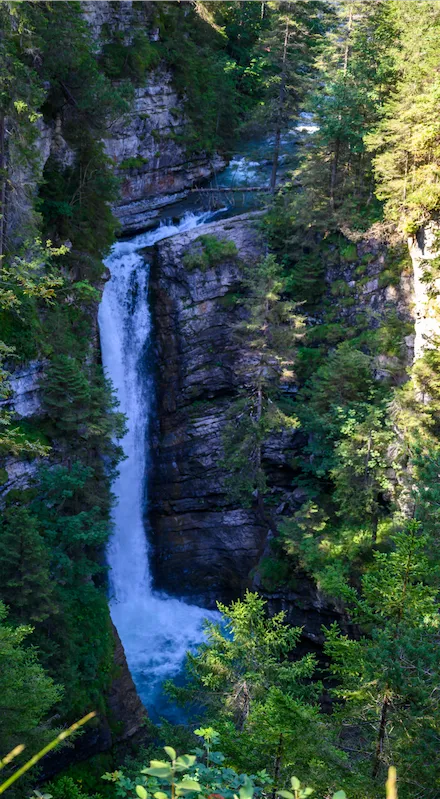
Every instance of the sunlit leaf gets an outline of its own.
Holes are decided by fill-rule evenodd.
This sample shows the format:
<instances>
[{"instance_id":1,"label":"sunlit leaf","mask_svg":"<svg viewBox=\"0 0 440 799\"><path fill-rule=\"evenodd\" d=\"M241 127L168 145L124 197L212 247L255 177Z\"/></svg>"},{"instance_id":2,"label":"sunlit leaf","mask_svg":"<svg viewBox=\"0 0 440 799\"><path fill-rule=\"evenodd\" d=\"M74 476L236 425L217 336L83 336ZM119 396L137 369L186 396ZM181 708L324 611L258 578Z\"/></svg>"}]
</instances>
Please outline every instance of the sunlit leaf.
<instances>
[{"instance_id":1,"label":"sunlit leaf","mask_svg":"<svg viewBox=\"0 0 440 799\"><path fill-rule=\"evenodd\" d=\"M250 778L246 776L244 784L239 791L239 799L252 799L254 791L254 787Z\"/></svg>"},{"instance_id":2,"label":"sunlit leaf","mask_svg":"<svg viewBox=\"0 0 440 799\"><path fill-rule=\"evenodd\" d=\"M176 759L175 766L178 771L190 768L196 761L196 756L194 755L185 754L180 756Z\"/></svg>"},{"instance_id":3,"label":"sunlit leaf","mask_svg":"<svg viewBox=\"0 0 440 799\"><path fill-rule=\"evenodd\" d=\"M192 779L188 778L184 778L182 781L176 784L176 789L179 794L183 792L190 792L194 791L199 793L201 790L200 784L196 781Z\"/></svg>"},{"instance_id":4,"label":"sunlit leaf","mask_svg":"<svg viewBox=\"0 0 440 799\"><path fill-rule=\"evenodd\" d=\"M155 760L150 760L150 767L143 769L141 773L165 779L170 778L172 774L172 770L170 765L168 762Z\"/></svg>"}]
</instances>

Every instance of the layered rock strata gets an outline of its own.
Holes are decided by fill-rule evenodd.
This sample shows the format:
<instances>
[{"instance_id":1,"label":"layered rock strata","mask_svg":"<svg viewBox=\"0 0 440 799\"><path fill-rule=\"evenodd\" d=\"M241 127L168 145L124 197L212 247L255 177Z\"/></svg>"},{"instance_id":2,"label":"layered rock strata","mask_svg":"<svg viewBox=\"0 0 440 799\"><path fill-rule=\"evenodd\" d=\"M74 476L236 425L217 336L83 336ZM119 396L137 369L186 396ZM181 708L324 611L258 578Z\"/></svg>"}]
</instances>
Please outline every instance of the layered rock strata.
<instances>
[{"instance_id":1,"label":"layered rock strata","mask_svg":"<svg viewBox=\"0 0 440 799\"><path fill-rule=\"evenodd\" d=\"M163 67L150 73L144 86L137 87L131 109L123 118L112 125L104 143L106 151L115 165L115 172L121 180L120 199L114 209L124 234L133 233L147 227L149 222L158 216L162 208L186 197L190 188L200 181L206 179L225 166L225 161L218 155L211 158L202 153L189 156L185 146L181 141L187 124L182 102L173 87L171 73Z\"/></svg>"},{"instance_id":2,"label":"layered rock strata","mask_svg":"<svg viewBox=\"0 0 440 799\"><path fill-rule=\"evenodd\" d=\"M265 248L257 229L258 214L248 214L208 225L163 241L157 246L151 286L156 329L157 380L158 390L157 420L153 438L154 454L151 519L154 543L154 570L157 585L171 593L210 605L217 599L230 599L252 584L253 572L263 553L268 533L267 526L253 508L245 509L231 503L225 485L225 471L222 465L223 439L233 400L240 390L248 355L233 330L244 311L234 300L242 279L242 261L250 265L262 257ZM282 506L293 493L290 459L295 443L292 435L286 434L267 446L264 457L271 474L271 484ZM201 233L234 242L239 256L226 258L212 267L191 270L185 267L184 256Z\"/></svg>"},{"instance_id":3,"label":"layered rock strata","mask_svg":"<svg viewBox=\"0 0 440 799\"><path fill-rule=\"evenodd\" d=\"M121 182L120 198L113 210L121 225L121 232L125 235L139 231L154 223L162 208L184 198L193 186L225 166L225 160L218 155L210 157L204 153L188 154L184 136L187 124L183 101L174 88L172 71L163 63L159 68L149 71L144 80L134 87L134 95L129 112L111 124L104 142L105 150L115 165L115 171ZM135 3L130 0L115 3L102 0L82 3L82 10L94 37L98 51L115 37L127 47L132 46L136 36L147 34L152 42L160 40L155 3Z\"/></svg>"}]
</instances>

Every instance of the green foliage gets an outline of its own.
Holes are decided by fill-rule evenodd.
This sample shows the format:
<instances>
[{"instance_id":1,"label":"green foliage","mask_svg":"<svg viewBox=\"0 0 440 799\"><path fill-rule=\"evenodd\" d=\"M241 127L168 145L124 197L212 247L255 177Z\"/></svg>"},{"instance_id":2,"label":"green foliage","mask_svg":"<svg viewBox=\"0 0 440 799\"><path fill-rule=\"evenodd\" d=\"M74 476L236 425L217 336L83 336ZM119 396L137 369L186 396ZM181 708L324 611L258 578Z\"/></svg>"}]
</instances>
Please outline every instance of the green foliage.
<instances>
[{"instance_id":1,"label":"green foliage","mask_svg":"<svg viewBox=\"0 0 440 799\"><path fill-rule=\"evenodd\" d=\"M252 704L264 698L267 689L271 684L302 698L309 690L305 684L314 667L314 659L311 655L290 663L285 657L298 643L300 630L291 628L284 624L284 613L268 618L265 613L265 601L256 594L247 592L243 600L238 600L227 607L219 603L219 608L224 616L223 626L209 622L206 629L207 643L201 645L196 655L188 655L188 687L181 690L185 696L189 692L199 692L198 701L202 698L204 689L209 692L205 698L211 706L219 708L229 717L236 719L241 726L252 711Z\"/></svg>"},{"instance_id":2,"label":"green foliage","mask_svg":"<svg viewBox=\"0 0 440 799\"><path fill-rule=\"evenodd\" d=\"M194 734L202 739L203 745L194 749L194 754L178 755L175 749L170 746L163 747L168 760L150 760L150 766L141 769L137 779L129 778L123 770L104 774L103 779L115 784L117 795L123 798L136 795L139 799L147 799L152 796L156 799L167 799L177 796L185 796L193 791L198 793L202 798L219 797L223 799L257 799L268 794L283 799L305 799L315 793L314 789L304 786L297 777L288 776L281 784L288 785L288 790L282 787L267 774L266 769L251 775L238 773L235 769L225 766L225 755L220 751L212 751L212 746L218 746L220 735L211 727L194 730ZM386 785L387 799L397 799L396 786L396 769L391 767L388 772L388 779ZM347 799L345 791L329 792L328 788L318 792L320 796L335 799ZM182 772L187 772L179 779ZM71 794L76 798L77 792Z\"/></svg>"},{"instance_id":3,"label":"green foliage","mask_svg":"<svg viewBox=\"0 0 440 799\"><path fill-rule=\"evenodd\" d=\"M232 799L236 796L242 799L252 799L253 795L260 798L262 789L270 782L265 772L250 777L246 774L240 774L224 765L224 755L220 752L211 749L218 744L218 734L211 728L195 730L195 735L203 737L203 748L197 747L196 754L186 754L178 756L174 748L170 746L164 747L168 760L151 760L149 767L142 768L137 779L130 779L121 771L106 774L102 777L116 784L118 795L123 797L132 795L133 788L139 799L145 799L152 795L157 799L166 799L170 796L186 796L196 792L200 795L205 796L216 794L228 799Z\"/></svg>"},{"instance_id":4,"label":"green foliage","mask_svg":"<svg viewBox=\"0 0 440 799\"><path fill-rule=\"evenodd\" d=\"M12 608L14 619L19 622L40 622L47 618L55 610L52 597L53 587L49 572L49 551L39 531L37 523L26 508L12 506L3 515L0 527L0 560L2 575L2 582L0 593L3 601Z\"/></svg>"},{"instance_id":5,"label":"green foliage","mask_svg":"<svg viewBox=\"0 0 440 799\"><path fill-rule=\"evenodd\" d=\"M61 777L47 786L47 792L51 795L52 799L99 799L99 794L91 794L85 791L70 777Z\"/></svg>"},{"instance_id":6,"label":"green foliage","mask_svg":"<svg viewBox=\"0 0 440 799\"><path fill-rule=\"evenodd\" d=\"M58 709L62 719L76 717L89 706L103 710L105 691L111 678L113 647L101 554L110 530L111 482L122 453L115 440L123 434L123 421L101 367L96 366L94 320L103 272L102 260L115 238L115 223L109 206L116 198L118 186L101 142L109 123L128 109L129 88L123 82L116 88L101 70L89 28L78 2L3 4L0 11L6 40L5 58L12 75L0 82L4 113L21 115L23 137L17 136L17 151L7 164L17 170L17 158L22 157L25 178L41 182L38 166L28 153L35 137L28 130L40 110L45 122L56 131L57 143L68 154L65 160L54 153L47 159L37 201L44 237L19 251L15 246L1 261L0 304L3 343L0 347L1 359L38 357L47 359L42 388L44 416L32 430L25 424L15 424L11 413L2 413L2 450L48 455L48 443L53 445L50 465L39 472L32 490L10 494L1 527L2 548L0 597L10 605L10 618L35 625L33 640L38 646L38 657L47 673L66 688ZM8 399L8 372L3 366L0 377L2 397ZM7 89L17 93L20 108L6 104Z\"/></svg>"},{"instance_id":7,"label":"green foliage","mask_svg":"<svg viewBox=\"0 0 440 799\"><path fill-rule=\"evenodd\" d=\"M394 547L390 553L376 553L373 566L364 577L359 594L345 582L339 589L353 609L354 618L368 634L355 641L341 634L335 624L327 633L326 651L332 660L332 673L338 677L339 684L333 693L344 701L336 713L343 724L361 725L365 741L369 743L375 778L391 759L398 766L406 760L407 766L399 793L410 797L412 779L422 780L425 796L435 796L438 789L436 775L432 773L429 753L436 735L437 697L434 686L438 680L438 663L435 655L438 627L436 600L437 588L429 586L432 576L424 550L427 542L417 522L410 522L392 536Z\"/></svg>"},{"instance_id":8,"label":"green foliage","mask_svg":"<svg viewBox=\"0 0 440 799\"><path fill-rule=\"evenodd\" d=\"M30 309L32 322L34 322L34 301L39 300L47 304L53 302L57 292L64 283L63 279L54 273L52 257L64 255L65 247L54 248L49 240L44 247L38 239L26 247L25 254L19 253L7 259L2 257L0 267L0 311L9 324L2 328L2 337L7 339L0 341L0 395L4 400L9 397L8 371L4 367L5 358L12 358L16 357L15 344L21 345L23 338L29 339L25 321ZM38 442L28 441L22 431L13 424L13 415L8 411L2 410L0 414L0 450L11 451L15 453L26 452L33 454L44 454L47 450ZM16 339L17 327L20 335ZM46 265L46 272L41 266Z\"/></svg>"},{"instance_id":9,"label":"green foliage","mask_svg":"<svg viewBox=\"0 0 440 799\"><path fill-rule=\"evenodd\" d=\"M235 769L259 773L267 768L272 779L286 781L295 765L309 779L320 781L325 778L319 762L323 753L336 772L344 758L333 745L327 724L320 715L316 702L322 687L314 675L316 664L315 658L311 653L301 657L294 653L302 631L285 625L283 612L268 618L265 612L265 601L256 594L247 592L243 600L238 600L227 607L219 605L223 618L221 624L207 623L206 642L200 646L195 654L187 654L187 681L185 687L169 687L172 694L185 703L194 702L217 731L227 763ZM195 732L207 736L206 729ZM317 737L322 755L318 756Z\"/></svg>"},{"instance_id":10,"label":"green foliage","mask_svg":"<svg viewBox=\"0 0 440 799\"><path fill-rule=\"evenodd\" d=\"M50 737L52 733L47 729L46 720L47 714L61 699L62 691L44 671L37 658L36 651L24 643L26 638L31 634L32 628L28 626L13 627L7 623L5 606L0 601L0 719L0 746L2 752L7 753L19 744L33 745Z\"/></svg>"},{"instance_id":11,"label":"green foliage","mask_svg":"<svg viewBox=\"0 0 440 799\"><path fill-rule=\"evenodd\" d=\"M47 235L57 240L70 241L73 249L66 259L68 265L80 266L83 276L93 279L99 278L103 268L96 274L96 266L88 253L100 259L107 252L115 236L116 223L110 209L109 204L116 199L118 184L110 168L110 161L104 153L102 143L93 141L84 132L76 147L76 158L74 164L61 170L58 162L51 156L46 163L43 176L44 181L40 191L40 207Z\"/></svg>"},{"instance_id":12,"label":"green foliage","mask_svg":"<svg viewBox=\"0 0 440 799\"><path fill-rule=\"evenodd\" d=\"M85 707L102 708L104 692L111 678L113 643L103 582L102 549L109 535L108 511L109 499L103 479L95 470L76 461L69 467L46 467L41 470L33 497L22 496L27 507L18 504L19 495L4 515L0 536L2 544L0 561L4 578L0 587L0 597L10 605L11 617L18 620L31 620L35 626L34 639L39 647L40 658L48 672L65 686L66 692L60 706L66 716L77 716Z\"/></svg>"},{"instance_id":13,"label":"green foliage","mask_svg":"<svg viewBox=\"0 0 440 799\"><path fill-rule=\"evenodd\" d=\"M201 13L203 4L189 8L183 16L181 10L171 2L158 7L159 21L162 36L161 53L173 70L174 84L182 97L189 120L181 140L189 152L204 150L209 153L230 146L234 138L234 130L240 115L238 85L239 74L236 63L225 51L226 39L214 24Z\"/></svg>"},{"instance_id":14,"label":"green foliage","mask_svg":"<svg viewBox=\"0 0 440 799\"><path fill-rule=\"evenodd\" d=\"M279 559L272 556L262 557L258 565L258 575L264 588L269 591L276 590L281 586L287 586L290 588L294 582L291 572L291 564L285 559Z\"/></svg>"},{"instance_id":15,"label":"green foliage","mask_svg":"<svg viewBox=\"0 0 440 799\"><path fill-rule=\"evenodd\" d=\"M371 526L373 540L375 539L380 516L387 510L386 497L391 491L389 447L395 437L386 416L386 407L374 407L359 419L359 411L354 409L349 410L345 421L341 427L341 435L335 448L335 464L330 473L335 485L334 499L338 507L338 513L346 522Z\"/></svg>"},{"instance_id":16,"label":"green foliage","mask_svg":"<svg viewBox=\"0 0 440 799\"><path fill-rule=\"evenodd\" d=\"M224 443L225 456L224 465L232 473L227 484L232 497L248 503L256 492L260 512L264 513L261 502L266 489L266 480L262 456L263 445L274 432L298 427L297 419L286 411L281 401L283 389L293 381L293 358L296 345L302 334L303 320L297 313L295 304L283 297L284 283L279 265L273 255L269 255L260 262L245 267L243 283L245 297L240 301L246 312L245 320L237 325L236 334L248 352L248 361L243 368L243 381L247 388L231 407L231 421L227 428Z\"/></svg>"},{"instance_id":17,"label":"green foliage","mask_svg":"<svg viewBox=\"0 0 440 799\"><path fill-rule=\"evenodd\" d=\"M102 474L101 456L108 457L107 468L110 474L122 456L121 450L112 439L122 437L125 431L124 418L121 414L115 412L118 403L111 391L110 385L104 376L101 367L94 366L87 368L68 355L60 354L53 358L42 381L43 403L48 419L48 431L67 446L72 446L74 440L76 454L84 457L88 465L93 465ZM100 457L96 454L98 446Z\"/></svg>"},{"instance_id":18,"label":"green foliage","mask_svg":"<svg viewBox=\"0 0 440 799\"><path fill-rule=\"evenodd\" d=\"M344 342L332 351L314 373L301 391L299 396L298 415L310 436L307 449L313 455L312 469L321 478L334 463L333 442L338 439L349 409L357 408L358 420L362 419L369 410L369 401L381 393L381 389L374 380L372 357Z\"/></svg>"},{"instance_id":19,"label":"green foliage","mask_svg":"<svg viewBox=\"0 0 440 799\"><path fill-rule=\"evenodd\" d=\"M307 140L307 145L301 152L299 165L293 174L294 180L282 202L285 211L295 226L309 232L312 224L315 230L325 233L347 225L364 231L381 216L381 205L373 195L372 165L366 142L369 131L373 130L383 112L383 107L394 86L395 70L393 45L396 40L394 4L383 0L367 3L345 0L337 4L332 4L332 12L327 18L328 33L318 59L319 77L308 99L307 108L312 113L317 129ZM301 192L295 187L301 184Z\"/></svg>"},{"instance_id":20,"label":"green foliage","mask_svg":"<svg viewBox=\"0 0 440 799\"><path fill-rule=\"evenodd\" d=\"M24 11L29 14L36 41L44 56L41 67L41 78L49 83L43 110L45 116L55 119L58 113L62 113L69 119L65 131L70 143L87 135L91 130L96 133L103 132L112 117L118 116L129 108L123 91L128 87L115 87L100 69L90 29L82 13L80 4L76 2L65 2L61 8L54 3L49 2L41 4L30 4ZM70 112L66 116L66 104Z\"/></svg>"},{"instance_id":21,"label":"green foliage","mask_svg":"<svg viewBox=\"0 0 440 799\"><path fill-rule=\"evenodd\" d=\"M140 156L136 156L134 157L129 157L121 161L119 165L119 169L140 169L148 163L148 159Z\"/></svg>"},{"instance_id":22,"label":"green foliage","mask_svg":"<svg viewBox=\"0 0 440 799\"><path fill-rule=\"evenodd\" d=\"M308 0L308 2L285 2L270 4L269 21L265 35L261 37L259 51L258 72L263 91L263 100L256 109L256 117L261 127L274 132L274 143L272 169L270 185L272 191L275 191L280 152L281 134L291 126L293 118L297 117L307 90L311 85L311 78L315 73L316 56L322 43L326 10L326 4L315 0Z\"/></svg>"},{"instance_id":23,"label":"green foliage","mask_svg":"<svg viewBox=\"0 0 440 799\"><path fill-rule=\"evenodd\" d=\"M136 84L142 84L146 77L147 72L158 66L160 61L160 52L156 43L150 42L147 34L141 31L135 34L131 43L125 44L124 35L120 30L114 33L113 40L105 43L102 48L100 60L104 73L111 79L129 79Z\"/></svg>"},{"instance_id":24,"label":"green foliage","mask_svg":"<svg viewBox=\"0 0 440 799\"><path fill-rule=\"evenodd\" d=\"M78 721L73 723L69 728L62 731L54 738L22 765L18 768L0 784L0 795L16 783L17 780L21 780L21 788L23 788L23 776L32 768L47 754L57 747L60 743L64 742L67 738L77 732L83 725L96 716L96 712L90 712L83 717ZM0 770L11 763L25 748L24 744L19 744L2 759L0 761ZM33 794L40 799L52 799L51 794L43 794L35 788Z\"/></svg>"},{"instance_id":25,"label":"green foliage","mask_svg":"<svg viewBox=\"0 0 440 799\"><path fill-rule=\"evenodd\" d=\"M438 135L437 99L439 87L437 73L440 20L439 8L435 2L418 2L392 3L397 27L399 46L395 52L397 75L395 90L385 105L383 118L368 138L369 148L375 153L374 164L378 197L385 201L385 209L388 217L400 225L404 232L412 234L438 210L440 199L437 183L438 163L437 139Z\"/></svg>"},{"instance_id":26,"label":"green foliage","mask_svg":"<svg viewBox=\"0 0 440 799\"><path fill-rule=\"evenodd\" d=\"M237 248L234 242L229 240L219 239L215 236L206 234L198 237L190 247L189 251L183 256L183 262L186 268L190 271L197 269L205 271L227 260L235 260L237 257Z\"/></svg>"}]
</instances>

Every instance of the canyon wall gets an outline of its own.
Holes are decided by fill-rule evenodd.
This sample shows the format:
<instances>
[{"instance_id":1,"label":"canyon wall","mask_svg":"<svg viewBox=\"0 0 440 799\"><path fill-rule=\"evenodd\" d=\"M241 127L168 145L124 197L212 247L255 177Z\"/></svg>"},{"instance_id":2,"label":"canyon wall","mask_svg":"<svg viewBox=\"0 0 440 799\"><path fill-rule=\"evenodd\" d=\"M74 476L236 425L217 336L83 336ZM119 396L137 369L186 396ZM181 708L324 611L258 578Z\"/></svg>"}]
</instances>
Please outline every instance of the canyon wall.
<instances>
[{"instance_id":1,"label":"canyon wall","mask_svg":"<svg viewBox=\"0 0 440 799\"><path fill-rule=\"evenodd\" d=\"M134 95L129 112L110 125L104 143L106 151L114 165L116 174L121 182L120 199L113 210L120 223L122 233L129 234L153 225L162 208L186 197L190 189L198 182L209 177L225 165L225 160L218 155L211 157L204 153L188 154L185 138L185 130L188 123L185 113L183 99L177 93L173 85L173 74L163 62L158 68L149 71L144 79L134 86ZM134 3L129 0L115 4L105 0L101 2L83 2L83 12L92 31L99 50L117 34L121 43L128 47L132 46L137 34L146 32L152 42L161 40L153 3Z\"/></svg>"},{"instance_id":2,"label":"canyon wall","mask_svg":"<svg viewBox=\"0 0 440 799\"><path fill-rule=\"evenodd\" d=\"M243 262L250 264L263 256L267 248L258 228L258 214L247 214L213 223L173 237L156 244L151 282L151 298L155 321L157 376L157 404L153 434L154 458L151 479L151 525L154 548L154 574L157 587L210 607L219 599L227 601L241 594L245 588L257 588L268 600L272 611L284 610L290 623L302 626L309 646L322 644L322 625L342 615L305 574L297 570L295 587L270 591L258 569L261 558L270 554L271 532L254 507L243 509L230 501L225 484L227 473L222 465L224 435L233 402L245 387L243 377L249 355L235 332L244 312L236 297L240 291ZM401 247L391 261L388 242L378 235L371 235L347 245L344 258L336 246L326 272L326 292L337 312L337 321L348 330L360 313L371 332L382 325L390 311L395 311L405 333L398 354L377 356L375 367L376 378L403 382L413 358L413 279L408 256ZM271 507L276 521L293 514L305 499L294 464L306 442L301 430L274 435L265 446L263 457L269 485ZM239 257L226 258L207 268L190 268L187 257L201 233L235 243ZM333 296L334 285L340 286L341 298Z\"/></svg>"},{"instance_id":3,"label":"canyon wall","mask_svg":"<svg viewBox=\"0 0 440 799\"><path fill-rule=\"evenodd\" d=\"M257 589L266 597L273 612L284 609L291 624L304 625L304 637L310 646L322 642L321 625L335 618L335 610L304 573L298 573L295 590L271 592L266 590L257 567L269 548L271 533L254 506L243 508L232 501L225 485L227 474L222 464L224 438L233 402L244 388L243 378L250 355L236 335L236 327L245 312L235 298L240 289L243 262L250 265L265 254L266 247L258 228L257 212L213 223L161 242L156 248L151 284L155 323L157 374L157 409L153 435L153 464L151 477L151 525L154 548L153 571L157 588L209 607L215 607L215 600L229 601L242 594L246 588ZM287 431L272 435L262 451L275 521L296 511L304 499L302 490L296 486L294 460L304 444L303 433ZM238 257L227 258L206 269L188 269L183 260L201 233L236 244Z\"/></svg>"},{"instance_id":4,"label":"canyon wall","mask_svg":"<svg viewBox=\"0 0 440 799\"><path fill-rule=\"evenodd\" d=\"M158 586L175 595L190 597L192 601L213 605L216 599L236 596L251 580L250 574L262 554L267 532L253 510L234 507L228 499L224 484L225 474L221 466L222 440L229 409L239 387L238 367L244 354L234 336L233 328L238 312L233 297L240 285L241 275L239 260L232 257L204 270L187 270L181 260L200 233L235 242L240 257L250 263L261 257L263 246L252 216L243 216L205 226L163 241L157 246L151 283L152 305L154 310L157 360L157 424L153 432L154 461L151 492L152 497L151 520L155 553L154 572Z\"/></svg>"}]
</instances>

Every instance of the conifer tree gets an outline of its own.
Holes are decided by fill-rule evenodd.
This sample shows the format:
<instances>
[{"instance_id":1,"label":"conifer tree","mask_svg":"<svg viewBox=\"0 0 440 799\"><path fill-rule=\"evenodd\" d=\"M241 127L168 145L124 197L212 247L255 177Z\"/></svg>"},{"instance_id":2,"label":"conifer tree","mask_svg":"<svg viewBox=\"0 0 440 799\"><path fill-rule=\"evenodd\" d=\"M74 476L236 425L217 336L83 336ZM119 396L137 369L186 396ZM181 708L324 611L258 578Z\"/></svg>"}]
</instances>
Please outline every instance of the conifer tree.
<instances>
[{"instance_id":1,"label":"conifer tree","mask_svg":"<svg viewBox=\"0 0 440 799\"><path fill-rule=\"evenodd\" d=\"M395 436L386 421L386 409L373 406L367 414L360 418L355 409L349 410L346 418L341 427L341 436L335 447L335 464L330 472L335 485L334 499L338 506L338 514L347 522L362 526L367 524L371 531L373 543L376 539L378 523L387 506L385 499L392 487L389 475L391 465L388 451Z\"/></svg>"},{"instance_id":2,"label":"conifer tree","mask_svg":"<svg viewBox=\"0 0 440 799\"><path fill-rule=\"evenodd\" d=\"M247 317L236 328L237 336L247 350L245 362L240 370L246 389L231 409L231 420L225 439L225 466L233 473L228 483L232 495L248 502L254 496L263 519L268 520L264 510L263 499L266 488L266 481L263 462L263 447L270 434L277 430L295 428L298 423L295 418L284 411L280 400L293 379L293 364L295 347L302 333L303 322L292 302L282 297L283 281L280 268L273 255L268 255L264 260L246 269L244 284L248 296L242 301Z\"/></svg>"},{"instance_id":3,"label":"conifer tree","mask_svg":"<svg viewBox=\"0 0 440 799\"><path fill-rule=\"evenodd\" d=\"M345 581L332 587L352 607L352 617L363 629L364 635L357 640L341 634L336 623L327 632L326 652L331 658L331 672L340 681L333 694L345 702L336 713L343 725L358 727L365 742L365 757L374 778L382 775L383 766L392 761L397 767L403 783L423 782L426 797L435 796L438 786L430 788L430 769L439 730L439 701L437 687L439 680L437 586L432 584L433 575L426 555L427 537L422 532L418 522L409 521L392 537L393 551L375 553L373 567L363 576L360 594Z\"/></svg>"},{"instance_id":4,"label":"conifer tree","mask_svg":"<svg viewBox=\"0 0 440 799\"><path fill-rule=\"evenodd\" d=\"M6 755L18 744L33 745L42 745L53 737L46 720L49 712L60 699L62 695L61 689L44 671L37 658L35 650L25 642L33 629L28 626L14 627L7 623L7 614L4 604L0 602L0 751Z\"/></svg>"},{"instance_id":5,"label":"conifer tree","mask_svg":"<svg viewBox=\"0 0 440 799\"><path fill-rule=\"evenodd\" d=\"M206 629L206 640L194 654L188 654L186 667L187 681L184 688L169 685L170 692L184 702L194 702L205 711L210 723L220 734L222 748L231 763L240 770L246 766L255 771L265 769L282 785L294 764L307 779L313 775L314 783L328 779L329 770L341 764L344 758L333 744L330 730L318 708L317 699L322 686L313 676L317 662L313 653L298 657L296 651L302 630L286 625L283 612L270 617L266 612L266 601L254 593L246 592L245 596L228 606L218 605L223 617L222 623L208 623ZM319 752L327 758L326 776L319 761Z\"/></svg>"},{"instance_id":6,"label":"conifer tree","mask_svg":"<svg viewBox=\"0 0 440 799\"><path fill-rule=\"evenodd\" d=\"M46 373L43 386L45 407L53 425L55 431L62 436L80 435L85 434L90 413L89 408L91 390L89 382L79 363L67 355L58 355L52 361Z\"/></svg>"},{"instance_id":7,"label":"conifer tree","mask_svg":"<svg viewBox=\"0 0 440 799\"><path fill-rule=\"evenodd\" d=\"M280 152L281 136L294 122L299 113L306 91L310 87L314 66L315 53L321 41L323 32L323 14L325 4L316 0L305 2L301 0L282 0L281 2L267 3L269 14L269 29L260 42L260 49L264 54L261 65L264 87L264 102L262 106L262 115L265 127L272 131L274 136L272 171L270 183L271 191L275 192Z\"/></svg>"},{"instance_id":8,"label":"conifer tree","mask_svg":"<svg viewBox=\"0 0 440 799\"><path fill-rule=\"evenodd\" d=\"M9 607L11 617L21 623L29 623L41 622L56 610L53 598L53 585L49 570L50 553L39 531L37 521L25 507L13 506L4 511L0 524L0 569L2 577L0 587L0 597Z\"/></svg>"},{"instance_id":9,"label":"conifer tree","mask_svg":"<svg viewBox=\"0 0 440 799\"><path fill-rule=\"evenodd\" d=\"M438 3L427 0L416 2L391 2L399 37L399 47L396 53L397 79L395 89L385 106L383 118L368 138L369 148L375 153L374 166L378 197L385 201L385 210L388 217L399 224L404 232L412 234L440 208L440 192L438 180L440 152L438 146L439 131L438 104L439 78L440 9Z\"/></svg>"},{"instance_id":10,"label":"conifer tree","mask_svg":"<svg viewBox=\"0 0 440 799\"><path fill-rule=\"evenodd\" d=\"M375 128L394 85L395 67L393 56L397 33L395 29L394 5L386 0L345 0L331 5L335 13L329 20L329 32L325 40L318 60L319 78L307 104L317 128L300 157L300 165L293 175L303 188L293 196L291 215L293 225L310 225L311 221L320 229L328 229L329 222L343 225L352 220L358 225L365 223L365 216L374 218L380 212L374 202L371 160L366 141L367 134Z\"/></svg>"}]
</instances>

